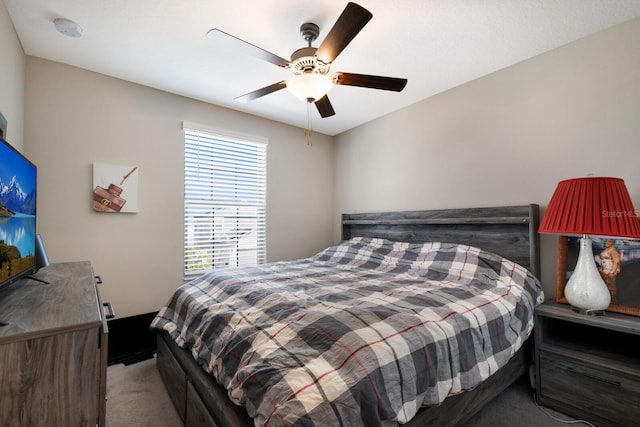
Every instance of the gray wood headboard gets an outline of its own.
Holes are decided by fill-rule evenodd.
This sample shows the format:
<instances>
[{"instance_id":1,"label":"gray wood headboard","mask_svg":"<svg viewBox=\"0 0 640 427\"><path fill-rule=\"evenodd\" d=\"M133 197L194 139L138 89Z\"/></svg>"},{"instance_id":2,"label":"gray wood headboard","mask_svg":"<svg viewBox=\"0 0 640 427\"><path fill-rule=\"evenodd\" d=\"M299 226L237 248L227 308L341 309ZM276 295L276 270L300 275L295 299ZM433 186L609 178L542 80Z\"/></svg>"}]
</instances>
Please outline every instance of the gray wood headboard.
<instances>
[{"instance_id":1,"label":"gray wood headboard","mask_svg":"<svg viewBox=\"0 0 640 427\"><path fill-rule=\"evenodd\" d=\"M539 222L539 207L535 203L531 205L479 208L471 208L413 211L346 214L342 214L342 236L345 240L353 237L371 237L384 238L394 241L403 241L420 243L435 241L472 245L496 253L528 268L536 277L540 277L538 228Z\"/></svg>"}]
</instances>

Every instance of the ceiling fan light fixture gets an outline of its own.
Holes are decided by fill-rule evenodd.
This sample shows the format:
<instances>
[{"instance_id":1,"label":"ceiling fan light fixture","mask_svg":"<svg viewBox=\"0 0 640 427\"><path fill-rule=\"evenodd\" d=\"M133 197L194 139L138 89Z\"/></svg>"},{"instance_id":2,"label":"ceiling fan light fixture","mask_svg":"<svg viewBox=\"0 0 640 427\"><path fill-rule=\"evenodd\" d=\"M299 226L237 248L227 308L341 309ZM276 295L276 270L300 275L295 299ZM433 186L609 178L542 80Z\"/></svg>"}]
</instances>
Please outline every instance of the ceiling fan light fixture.
<instances>
[{"instance_id":1,"label":"ceiling fan light fixture","mask_svg":"<svg viewBox=\"0 0 640 427\"><path fill-rule=\"evenodd\" d=\"M310 102L314 102L320 99L326 95L333 85L333 83L331 79L325 75L311 72L300 74L294 76L286 82L287 89L296 97L303 101Z\"/></svg>"}]
</instances>

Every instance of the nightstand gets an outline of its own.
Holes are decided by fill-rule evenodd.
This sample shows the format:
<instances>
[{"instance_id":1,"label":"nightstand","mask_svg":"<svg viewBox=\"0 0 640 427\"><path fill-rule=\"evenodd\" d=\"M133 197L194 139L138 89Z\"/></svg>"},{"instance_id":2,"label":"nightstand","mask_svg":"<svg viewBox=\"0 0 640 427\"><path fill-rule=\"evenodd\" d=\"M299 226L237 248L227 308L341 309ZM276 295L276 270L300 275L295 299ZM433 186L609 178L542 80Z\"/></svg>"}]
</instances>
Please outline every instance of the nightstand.
<instances>
[{"instance_id":1,"label":"nightstand","mask_svg":"<svg viewBox=\"0 0 640 427\"><path fill-rule=\"evenodd\" d=\"M580 419L585 419L599 426L636 426L640 419L640 317L608 312L602 316L590 316L575 312L567 305L549 301L536 308L534 333L535 339L536 386L537 401L541 404Z\"/></svg>"}]
</instances>

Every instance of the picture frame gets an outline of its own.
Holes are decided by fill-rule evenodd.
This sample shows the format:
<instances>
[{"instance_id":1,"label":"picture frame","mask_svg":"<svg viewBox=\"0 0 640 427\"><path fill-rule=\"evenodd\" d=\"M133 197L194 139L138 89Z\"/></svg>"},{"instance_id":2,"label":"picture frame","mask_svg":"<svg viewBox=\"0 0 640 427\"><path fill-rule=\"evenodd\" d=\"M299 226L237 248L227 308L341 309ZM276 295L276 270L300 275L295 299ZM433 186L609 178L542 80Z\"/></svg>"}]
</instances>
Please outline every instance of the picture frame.
<instances>
[{"instance_id":1,"label":"picture frame","mask_svg":"<svg viewBox=\"0 0 640 427\"><path fill-rule=\"evenodd\" d=\"M138 166L124 166L100 163L93 163L93 185L92 204L94 212L107 213L138 213Z\"/></svg>"},{"instance_id":2,"label":"picture frame","mask_svg":"<svg viewBox=\"0 0 640 427\"><path fill-rule=\"evenodd\" d=\"M612 302L606 310L640 317L640 241L636 240L608 239L613 241L614 248L620 253L620 269L615 275L613 287L616 298L612 297ZM558 241L558 251L556 285L556 302L568 304L564 292L567 282L575 267L579 252L579 237L559 236ZM592 238L594 257L599 268L601 264L600 254L604 251L606 242L605 238Z\"/></svg>"}]
</instances>

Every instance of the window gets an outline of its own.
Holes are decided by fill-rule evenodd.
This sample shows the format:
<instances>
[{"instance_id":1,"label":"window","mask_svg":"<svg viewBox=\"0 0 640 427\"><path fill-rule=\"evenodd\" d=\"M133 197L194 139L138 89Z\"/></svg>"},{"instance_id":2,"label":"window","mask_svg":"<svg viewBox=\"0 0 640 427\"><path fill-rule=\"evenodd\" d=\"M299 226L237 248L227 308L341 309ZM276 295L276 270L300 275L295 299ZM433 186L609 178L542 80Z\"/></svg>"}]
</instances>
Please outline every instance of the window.
<instances>
[{"instance_id":1,"label":"window","mask_svg":"<svg viewBox=\"0 0 640 427\"><path fill-rule=\"evenodd\" d=\"M265 241L266 191L266 141L259 138L235 135L184 123L185 153L184 251L184 276L188 279L212 269L234 266L246 266L264 263L266 258Z\"/></svg>"}]
</instances>

